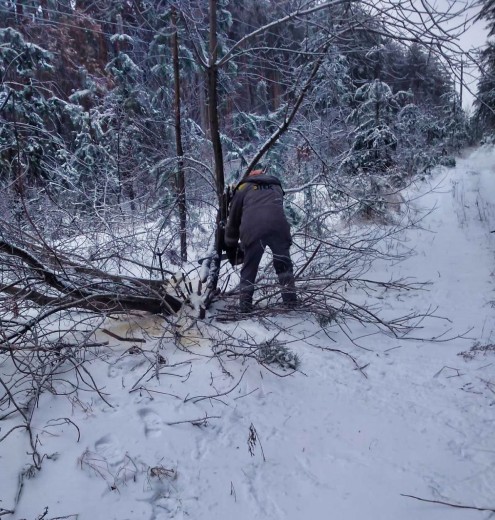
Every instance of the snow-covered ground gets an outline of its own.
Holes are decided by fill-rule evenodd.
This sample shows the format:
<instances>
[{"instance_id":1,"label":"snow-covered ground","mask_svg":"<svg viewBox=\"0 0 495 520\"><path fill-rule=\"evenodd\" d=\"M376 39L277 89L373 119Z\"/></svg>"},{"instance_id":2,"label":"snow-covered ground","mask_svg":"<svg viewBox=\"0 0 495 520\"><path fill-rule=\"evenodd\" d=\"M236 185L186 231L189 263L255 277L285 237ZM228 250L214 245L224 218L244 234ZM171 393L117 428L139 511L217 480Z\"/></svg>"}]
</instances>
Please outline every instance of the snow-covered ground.
<instances>
[{"instance_id":1,"label":"snow-covered ground","mask_svg":"<svg viewBox=\"0 0 495 520\"><path fill-rule=\"evenodd\" d=\"M88 369L104 393L105 401L89 390L63 397L43 394L33 419L41 453L48 455L36 476L18 478L30 460L27 433L18 429L0 444L0 508L11 511L21 490L15 513L6 518L34 520L47 512L43 518L116 519L270 519L465 520L490 518L494 513L422 501L404 495L466 506L495 509L495 297L493 284L495 267L495 202L495 150L483 147L459 159L455 169L437 171L430 180L408 191L415 208L434 208L419 225L404 232L403 242L416 253L399 263L376 263L374 278L406 277L433 283L424 291L382 292L381 305L386 312L401 314L432 309L438 318L426 318L412 334L419 339L400 340L380 334L365 336L355 346L337 326L323 331L303 311L268 320L193 325L184 336L162 341L161 350L156 349L165 325L150 318L136 318L136 328L129 332L125 322L105 324L116 334L145 338L145 343L118 342L102 334L101 339L111 340L111 348L98 350ZM281 378L251 360L210 356L208 336L230 334L258 344L276 337L301 358L301 371ZM14 423L12 417L1 422L0 438ZM343 353L353 355L361 370Z\"/></svg>"}]
</instances>

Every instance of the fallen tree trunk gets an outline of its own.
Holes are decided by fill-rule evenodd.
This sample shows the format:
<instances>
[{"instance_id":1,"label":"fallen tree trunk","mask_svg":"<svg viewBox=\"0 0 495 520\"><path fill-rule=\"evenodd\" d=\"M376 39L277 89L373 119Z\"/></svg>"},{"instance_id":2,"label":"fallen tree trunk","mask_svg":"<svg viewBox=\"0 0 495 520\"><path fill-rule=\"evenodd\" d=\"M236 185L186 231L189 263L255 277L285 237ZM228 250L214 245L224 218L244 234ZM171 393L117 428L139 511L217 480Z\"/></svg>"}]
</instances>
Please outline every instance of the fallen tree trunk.
<instances>
[{"instance_id":1,"label":"fallen tree trunk","mask_svg":"<svg viewBox=\"0 0 495 520\"><path fill-rule=\"evenodd\" d=\"M5 344L26 332L49 316L70 309L78 309L103 314L137 311L168 315L177 313L188 298L183 295L171 294L165 281L108 273L91 265L84 265L56 252L48 247L40 248L39 244L31 244L25 241L20 245L3 238L0 242L0 261L1 269L0 294L4 295L2 301L0 321L3 331L0 344Z\"/></svg>"},{"instance_id":2,"label":"fallen tree trunk","mask_svg":"<svg viewBox=\"0 0 495 520\"><path fill-rule=\"evenodd\" d=\"M30 252L11 243L0 240L0 251L18 259L20 263L19 267L29 274L29 284L22 286L16 284L5 287L0 287L0 291L26 298L38 303L49 304L54 304L58 299L32 289L33 283L41 284L50 289L61 293L68 304L71 298L78 307L91 310L102 311L136 310L157 313L171 314L177 312L184 303L174 296L165 292L163 282L159 280L151 280L110 274L95 268L90 268L68 261L63 261L53 252L49 252L52 265L58 265L60 269L56 271L46 265Z\"/></svg>"}]
</instances>

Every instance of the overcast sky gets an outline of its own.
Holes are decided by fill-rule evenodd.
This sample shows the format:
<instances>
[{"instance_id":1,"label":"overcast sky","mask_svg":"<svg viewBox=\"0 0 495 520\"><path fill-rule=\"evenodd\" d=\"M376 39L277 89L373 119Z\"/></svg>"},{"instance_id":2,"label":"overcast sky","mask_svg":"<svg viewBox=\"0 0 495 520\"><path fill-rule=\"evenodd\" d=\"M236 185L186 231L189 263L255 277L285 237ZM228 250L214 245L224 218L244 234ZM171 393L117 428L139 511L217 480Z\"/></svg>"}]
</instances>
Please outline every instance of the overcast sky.
<instances>
[{"instance_id":1,"label":"overcast sky","mask_svg":"<svg viewBox=\"0 0 495 520\"><path fill-rule=\"evenodd\" d=\"M485 45L488 37L488 32L486 29L487 23L485 20L472 24L469 28L459 39L459 43L463 50L467 52ZM467 64L465 68L464 82L466 86L463 90L463 104L464 108L470 108L475 97L468 91L470 90L476 93L477 87L478 70L476 66L469 67ZM458 0L454 2L451 0L437 0L440 7L454 4L454 7L459 9L466 4L466 0ZM471 17L479 12L480 7L470 11L468 15Z\"/></svg>"}]
</instances>

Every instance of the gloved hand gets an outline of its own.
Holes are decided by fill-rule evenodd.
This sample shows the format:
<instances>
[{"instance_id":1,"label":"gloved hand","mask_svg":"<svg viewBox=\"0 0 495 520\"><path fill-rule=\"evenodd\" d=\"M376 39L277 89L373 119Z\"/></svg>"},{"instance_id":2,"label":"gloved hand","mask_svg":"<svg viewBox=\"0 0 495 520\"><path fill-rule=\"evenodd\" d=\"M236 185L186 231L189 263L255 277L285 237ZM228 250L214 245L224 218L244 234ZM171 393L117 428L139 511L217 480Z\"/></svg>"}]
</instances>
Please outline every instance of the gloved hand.
<instances>
[{"instance_id":1,"label":"gloved hand","mask_svg":"<svg viewBox=\"0 0 495 520\"><path fill-rule=\"evenodd\" d=\"M244 253L240 246L240 244L237 244L237 246L231 247L226 247L225 249L228 261L233 266L240 265L243 263L244 259Z\"/></svg>"}]
</instances>

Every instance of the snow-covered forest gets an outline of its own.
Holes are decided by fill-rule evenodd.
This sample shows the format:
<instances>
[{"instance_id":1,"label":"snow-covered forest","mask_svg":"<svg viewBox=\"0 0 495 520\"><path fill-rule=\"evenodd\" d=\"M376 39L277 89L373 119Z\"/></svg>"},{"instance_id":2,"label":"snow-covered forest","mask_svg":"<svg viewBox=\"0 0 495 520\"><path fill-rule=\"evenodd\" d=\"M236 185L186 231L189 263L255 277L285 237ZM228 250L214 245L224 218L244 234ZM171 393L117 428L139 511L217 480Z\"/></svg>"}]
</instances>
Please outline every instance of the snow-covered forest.
<instances>
[{"instance_id":1,"label":"snow-covered forest","mask_svg":"<svg viewBox=\"0 0 495 520\"><path fill-rule=\"evenodd\" d=\"M488 518L495 511L493 426L495 333L493 284L495 249L495 1L485 1L231 0L0 0L0 516L18 519L252 518L289 519L331 517L345 519ZM258 275L253 313L241 316L237 310L239 270L224 260L222 233L229 207L228 193L260 162L282 182L293 241L291 250L299 308L291 311L281 304L281 291L267 251ZM460 48L459 37L474 23L486 23L490 37L482 50ZM479 76L473 110L467 110L463 100L469 73Z\"/></svg>"}]
</instances>

